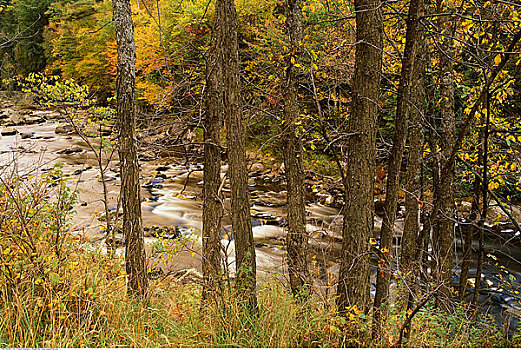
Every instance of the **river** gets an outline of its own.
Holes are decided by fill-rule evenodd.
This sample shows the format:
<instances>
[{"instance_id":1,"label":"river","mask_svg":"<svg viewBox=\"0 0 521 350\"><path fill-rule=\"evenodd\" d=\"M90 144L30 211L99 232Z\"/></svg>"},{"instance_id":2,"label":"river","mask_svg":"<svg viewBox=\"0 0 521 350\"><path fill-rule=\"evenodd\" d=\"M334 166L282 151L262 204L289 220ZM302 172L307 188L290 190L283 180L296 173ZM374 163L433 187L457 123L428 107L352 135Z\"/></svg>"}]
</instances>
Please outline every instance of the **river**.
<instances>
[{"instance_id":1,"label":"river","mask_svg":"<svg viewBox=\"0 0 521 350\"><path fill-rule=\"evenodd\" d=\"M86 143L73 133L61 133L68 125L54 112L33 110L26 113L34 118L31 125L15 125L16 133L12 135L3 135L0 140L0 163L3 169L0 176L5 176L14 169L20 174L38 175L48 172L57 161L63 163L63 171L68 177L68 186L78 191L78 200L72 209L71 230L81 234L86 245L104 249L105 228L102 186L96 160ZM172 158L142 157L140 164L142 188L143 223L145 227L147 252L156 269L161 269L161 273L186 269L200 270L202 202L201 198L203 165L199 164L182 165ZM285 236L285 193L280 175L274 176L273 171L259 162L250 167L249 181L253 230L259 275L275 276L284 281L286 277L285 252L284 242ZM498 233L507 239L499 240L489 237L485 245L490 254L486 259L483 273L488 287L480 296L484 311L489 311L500 323L509 323L511 331L516 328L521 311L521 277L519 233L507 228ZM318 289L325 294L333 290L334 282L338 269L338 259L341 243L341 229L342 217L337 208L311 200L307 205L307 229L310 235L310 268L317 281ZM111 211L115 212L120 182L116 159L108 167L106 178ZM231 226L227 215L223 219L222 243L226 250L226 261L233 274L233 245L228 234ZM161 239L151 236L151 232L156 232L158 227L171 227L182 235L182 240ZM375 216L375 226L381 227L381 217ZM226 179L223 193L229 192ZM225 210L229 210L229 200L225 200ZM403 220L397 220L398 229L403 224ZM227 170L227 164L221 168L224 175ZM373 266L372 275L374 280L375 270ZM457 270L454 280L459 279Z\"/></svg>"}]
</instances>

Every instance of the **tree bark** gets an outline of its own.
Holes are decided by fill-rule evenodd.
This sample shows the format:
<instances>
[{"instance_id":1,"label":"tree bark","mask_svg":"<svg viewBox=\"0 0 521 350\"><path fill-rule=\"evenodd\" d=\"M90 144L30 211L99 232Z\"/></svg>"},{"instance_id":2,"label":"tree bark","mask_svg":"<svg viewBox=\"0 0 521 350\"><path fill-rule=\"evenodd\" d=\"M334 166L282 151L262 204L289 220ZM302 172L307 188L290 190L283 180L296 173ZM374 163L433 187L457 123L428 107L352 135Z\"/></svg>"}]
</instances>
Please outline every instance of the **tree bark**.
<instances>
[{"instance_id":1,"label":"tree bark","mask_svg":"<svg viewBox=\"0 0 521 350\"><path fill-rule=\"evenodd\" d=\"M223 100L222 89L224 60L223 53L224 35L222 23L225 15L223 6L216 6L213 26L211 44L206 67L206 85L207 89L206 102L207 109L204 124L204 161L203 184L203 249L202 266L204 283L202 296L203 300L209 299L218 300L215 294L220 292L222 268L221 261L221 220L223 213L223 205L219 197L221 156L220 137L223 120Z\"/></svg>"},{"instance_id":2,"label":"tree bark","mask_svg":"<svg viewBox=\"0 0 521 350\"><path fill-rule=\"evenodd\" d=\"M386 199L380 239L380 245L381 249L379 259L376 287L376 293L374 303L374 326L373 331L374 335L379 336L382 319L382 305L388 300L391 273L392 247L391 248L398 201L399 187L399 177L406 140L408 124L408 117L410 105L410 87L413 77L419 31L418 26L422 0L411 0L408 13L406 39L402 64L400 83L398 89L394 140L388 167Z\"/></svg>"},{"instance_id":3,"label":"tree bark","mask_svg":"<svg viewBox=\"0 0 521 350\"><path fill-rule=\"evenodd\" d=\"M133 296L146 297L148 282L146 267L146 256L144 245L141 210L139 172L136 133L135 78L135 59L134 26L132 18L131 7L129 0L113 0L113 15L117 45L117 80L116 84L117 100L117 110L119 131L118 135L121 179L121 190L123 214L123 231L125 239L126 250L125 254L126 270L128 277L128 293Z\"/></svg>"},{"instance_id":4,"label":"tree bark","mask_svg":"<svg viewBox=\"0 0 521 350\"><path fill-rule=\"evenodd\" d=\"M458 292L459 300L463 301L465 297L469 275L470 266L473 260L472 255L472 241L475 232L477 234L480 229L478 220L480 197L482 193L481 181L475 175L473 186L473 197L471 206L471 210L468 223L461 225L464 236L464 240L462 252L462 262ZM482 167L483 163L483 148L484 134L482 128L479 129L478 134L479 145L477 145L478 153L478 161L477 165L478 169Z\"/></svg>"},{"instance_id":5,"label":"tree bark","mask_svg":"<svg viewBox=\"0 0 521 350\"><path fill-rule=\"evenodd\" d=\"M345 197L344 215L342 232L343 238L341 261L337 291L338 296L337 303L339 312L344 314L349 306L355 306L368 311L370 298L369 269L369 257L370 251L369 238L374 229L374 184L376 140L376 123L377 117L382 64L382 47L383 26L380 0L355 0L356 22L356 45L355 71L353 82L352 108L347 131L349 135L346 146L347 160L344 185Z\"/></svg>"},{"instance_id":6,"label":"tree bark","mask_svg":"<svg viewBox=\"0 0 521 350\"><path fill-rule=\"evenodd\" d=\"M243 118L238 60L237 18L234 0L217 0L216 7L223 11L223 56L224 60L223 75L223 98L226 130L229 167L229 175L231 191L231 215L232 229L235 241L236 259L236 285L240 296L246 304L249 311L257 311L256 284L256 270L255 251L251 221L247 177L248 179L245 145L245 134L246 130Z\"/></svg>"},{"instance_id":7,"label":"tree bark","mask_svg":"<svg viewBox=\"0 0 521 350\"><path fill-rule=\"evenodd\" d=\"M482 209L480 229L479 240L479 252L476 271L474 293L472 302L476 310L476 315L477 315L479 296L480 285L482 280L481 276L483 267L484 255L484 238L485 224L487 219L488 203L488 145L489 139L490 117L490 92L487 92L486 99L486 120L484 130L484 138L482 150L483 165L481 186L482 188L482 201L483 205Z\"/></svg>"},{"instance_id":8,"label":"tree bark","mask_svg":"<svg viewBox=\"0 0 521 350\"><path fill-rule=\"evenodd\" d=\"M307 237L305 221L305 210L304 175L302 161L302 146L300 138L297 134L297 123L299 112L297 91L298 91L297 69L292 62L299 62L301 54L300 43L303 36L301 0L286 0L286 28L289 39L289 54L287 60L286 79L284 87L284 111L283 140L282 144L287 186L288 235L287 244L289 278L292 292L295 296L304 297L309 293L310 278L307 265Z\"/></svg>"},{"instance_id":9,"label":"tree bark","mask_svg":"<svg viewBox=\"0 0 521 350\"><path fill-rule=\"evenodd\" d=\"M414 81L411 87L411 99L413 103L411 107L409 121L409 148L407 162L405 190L405 207L406 211L404 223L404 227L401 244L401 269L402 275L406 284L405 289L406 292L402 294L403 300L413 300L411 293L415 293L418 275L416 271L420 269L421 254L419 251L424 247L420 242L420 202L422 194L421 179L423 156L424 130L424 116L426 112L426 95L424 74L425 76L426 45L420 45L415 66Z\"/></svg>"},{"instance_id":10,"label":"tree bark","mask_svg":"<svg viewBox=\"0 0 521 350\"><path fill-rule=\"evenodd\" d=\"M453 63L451 58L454 54L452 38L454 23L449 22L450 18L442 15L438 20L438 31L448 34L440 45L439 62L440 100L441 122L441 145L440 178L444 180L439 182L434 191L434 205L437 209L434 213L434 250L437 262L435 273L438 283L442 284L439 294L443 299L438 299L438 304L447 310L449 306L448 301L452 295L450 287L453 264L453 248L455 236L454 231L454 196L453 192L454 172L454 166L447 163L451 161L451 153L455 143L455 138L454 81ZM445 173L441 174L442 169L450 169L450 174ZM438 8L441 12L441 2ZM452 26L447 26L447 22Z\"/></svg>"}]
</instances>

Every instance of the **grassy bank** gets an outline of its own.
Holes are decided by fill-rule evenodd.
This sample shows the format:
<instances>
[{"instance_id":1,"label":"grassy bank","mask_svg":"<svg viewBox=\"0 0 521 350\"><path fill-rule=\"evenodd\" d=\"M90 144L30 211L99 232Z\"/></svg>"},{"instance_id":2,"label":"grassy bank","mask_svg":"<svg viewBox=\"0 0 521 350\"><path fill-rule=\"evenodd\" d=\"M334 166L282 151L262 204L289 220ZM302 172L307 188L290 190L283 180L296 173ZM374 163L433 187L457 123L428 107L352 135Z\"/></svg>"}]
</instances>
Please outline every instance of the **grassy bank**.
<instances>
[{"instance_id":1,"label":"grassy bank","mask_svg":"<svg viewBox=\"0 0 521 350\"><path fill-rule=\"evenodd\" d=\"M222 298L219 308L201 304L201 287L198 283L182 281L171 276L152 281L147 301L142 303L127 297L123 259L106 256L84 241L80 233L71 231L67 226L68 209L76 196L65 185L66 179L58 167L41 177L12 175L3 177L0 187L0 347L221 347L299 347L388 346L396 342L399 330L407 314L392 310L387 322L384 339L379 344L371 340L371 316L354 309L351 314L341 318L335 312L334 299L314 297L302 305L294 300L286 286L276 279L268 279L258 283L259 311L255 316L245 314L232 292ZM428 305L415 316L407 346L416 347L472 347L515 346L521 343L515 336L509 343L504 333L490 323L476 323L466 318L463 311L454 315L445 315Z\"/></svg>"}]
</instances>

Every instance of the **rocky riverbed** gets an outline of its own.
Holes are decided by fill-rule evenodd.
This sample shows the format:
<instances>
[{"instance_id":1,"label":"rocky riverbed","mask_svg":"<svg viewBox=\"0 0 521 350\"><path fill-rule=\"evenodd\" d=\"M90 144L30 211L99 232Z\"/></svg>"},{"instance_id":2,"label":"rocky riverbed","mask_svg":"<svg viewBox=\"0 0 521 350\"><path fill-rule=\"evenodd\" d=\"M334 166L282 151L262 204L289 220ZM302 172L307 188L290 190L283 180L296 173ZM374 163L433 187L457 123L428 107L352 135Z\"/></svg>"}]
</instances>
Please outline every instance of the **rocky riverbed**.
<instances>
[{"instance_id":1,"label":"rocky riverbed","mask_svg":"<svg viewBox=\"0 0 521 350\"><path fill-rule=\"evenodd\" d=\"M41 175L51 170L55 163L60 162L70 188L78 190L78 200L72 209L71 230L81 234L85 245L94 248L105 249L106 225L103 201L103 188L97 162L87 143L74 133L69 123L56 112L21 107L11 99L1 98L0 103L0 156L1 176L8 176L9 172L16 171L21 175ZM160 157L157 153L143 148L140 153L141 191L147 251L155 276L182 271L200 271L202 201L201 197L203 165L195 163L186 163L172 157ZM259 272L285 278L285 196L283 170L250 154L249 180L252 220ZM306 178L307 198L307 229L310 234L310 266L323 292L333 285L338 268L338 256L341 244L341 222L340 208L343 204L340 187L337 182L309 173ZM520 233L504 223L490 227L486 245L488 253L483 273L488 287L480 296L485 307L503 322L512 322L511 327L516 327L518 318L521 314L521 263ZM120 180L116 154L108 165L105 180L107 186L111 217L115 220L119 191ZM226 250L226 259L232 273L234 256L229 220L226 214L223 220L222 242ZM376 202L375 238L381 225L381 201ZM398 216L397 231L402 229L404 219ZM462 212L468 203L459 201L458 207ZM124 238L117 234L116 243L121 246ZM228 180L224 179L224 194L228 192ZM225 177L228 165L223 165L222 172ZM225 209L229 210L229 200L225 199ZM108 129L104 137L111 137ZM462 241L458 238L456 243L459 247ZM459 280L456 272L453 281ZM90 140L96 145L96 137ZM476 281L470 279L470 287ZM394 247L398 254L399 245Z\"/></svg>"}]
</instances>

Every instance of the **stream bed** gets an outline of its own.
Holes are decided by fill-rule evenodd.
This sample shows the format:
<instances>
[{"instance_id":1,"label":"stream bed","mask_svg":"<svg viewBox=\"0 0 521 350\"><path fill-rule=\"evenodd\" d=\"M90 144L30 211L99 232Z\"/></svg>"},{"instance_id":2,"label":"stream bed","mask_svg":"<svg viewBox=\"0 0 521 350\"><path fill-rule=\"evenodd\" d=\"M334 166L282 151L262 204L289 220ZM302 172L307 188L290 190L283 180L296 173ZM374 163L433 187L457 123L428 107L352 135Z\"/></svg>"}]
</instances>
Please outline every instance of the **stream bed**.
<instances>
[{"instance_id":1,"label":"stream bed","mask_svg":"<svg viewBox=\"0 0 521 350\"><path fill-rule=\"evenodd\" d=\"M78 136L67 130L67 122L58 119L57 113L45 111L30 111L28 115L33 117L34 122L29 125L6 126L16 131L9 133L3 127L0 142L0 176L7 176L14 168L20 174L38 175L49 171L56 162L61 162L70 187L78 190L78 201L73 210L71 229L82 234L88 243L104 249L105 229L102 183L96 160L86 143ZM156 265L164 272L185 269L200 269L202 202L201 198L203 169L201 164L182 165L171 159L142 156L140 164L142 191L142 205L148 255L160 262ZM285 190L280 176L273 176L272 171L260 163L253 163L250 168L249 182L252 220L258 270L260 275L271 275L285 281ZM517 328L521 314L521 249L519 234L509 227L497 233L505 239L486 238L487 255L483 273L487 286L480 296L484 311L493 315L497 322L508 324L511 331ZM338 270L338 261L341 245L341 231L342 217L338 208L323 204L316 200L311 200L307 205L307 230L310 235L310 269L323 290L332 291L335 277ZM117 159L112 159L105 175L111 211L115 217L120 180ZM223 218L222 240L229 269L233 274L234 254L229 219L226 214ZM164 246L180 240L178 245L170 245L176 254L165 254ZM156 232L166 227L166 238L158 238ZM381 226L381 217L375 216L376 230ZM398 231L403 224L403 218L397 221ZM226 179L223 193L227 193L229 187ZM225 210L229 210L229 199L225 199ZM455 272L454 280L457 284L459 271ZM222 167L223 175L227 170L227 164ZM371 275L374 281L375 270L373 266ZM456 245L461 247L461 241L457 238ZM118 237L120 246L124 238ZM470 275L475 273L475 265ZM457 253L456 260L461 259Z\"/></svg>"}]
</instances>

